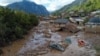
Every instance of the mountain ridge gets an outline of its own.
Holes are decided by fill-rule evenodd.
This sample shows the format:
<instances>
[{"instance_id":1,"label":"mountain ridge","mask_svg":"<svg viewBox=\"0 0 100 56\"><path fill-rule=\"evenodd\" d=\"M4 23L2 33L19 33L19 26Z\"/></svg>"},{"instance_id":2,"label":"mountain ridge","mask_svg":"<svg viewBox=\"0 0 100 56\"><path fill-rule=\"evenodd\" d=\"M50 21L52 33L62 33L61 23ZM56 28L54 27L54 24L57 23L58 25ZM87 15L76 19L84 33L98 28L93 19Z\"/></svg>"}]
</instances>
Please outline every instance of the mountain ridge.
<instances>
[{"instance_id":1,"label":"mountain ridge","mask_svg":"<svg viewBox=\"0 0 100 56\"><path fill-rule=\"evenodd\" d=\"M54 14L58 14L56 13L60 14L64 12L77 11L77 12L82 10L83 11L88 13L92 11L99 10L100 8L100 2L99 4L100 0L75 0L75 1L68 5L66 5L59 10L55 11Z\"/></svg>"},{"instance_id":2,"label":"mountain ridge","mask_svg":"<svg viewBox=\"0 0 100 56\"><path fill-rule=\"evenodd\" d=\"M49 13L46 8L42 5L39 5L34 2L29 1L25 0L26 1L17 2L7 5L8 8L16 10L20 10L25 12L34 14L39 15L45 16L49 15Z\"/></svg>"}]
</instances>

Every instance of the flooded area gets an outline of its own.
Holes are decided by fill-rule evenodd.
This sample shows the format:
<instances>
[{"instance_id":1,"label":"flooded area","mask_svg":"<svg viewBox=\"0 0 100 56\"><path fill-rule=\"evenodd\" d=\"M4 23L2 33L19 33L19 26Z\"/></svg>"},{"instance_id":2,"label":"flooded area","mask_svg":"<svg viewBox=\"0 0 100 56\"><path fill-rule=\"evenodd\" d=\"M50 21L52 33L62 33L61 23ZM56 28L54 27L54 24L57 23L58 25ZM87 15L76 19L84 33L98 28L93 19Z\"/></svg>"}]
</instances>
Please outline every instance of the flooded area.
<instances>
[{"instance_id":1,"label":"flooded area","mask_svg":"<svg viewBox=\"0 0 100 56\"><path fill-rule=\"evenodd\" d=\"M84 33L85 32L79 32L75 34L67 32L57 32L52 30L53 27L54 29L53 25L51 25L47 22L41 22L38 26L33 29L30 35L28 35L25 39L17 41L13 44L10 46L6 47L5 46L3 50L4 52L3 56L67 56L65 55L70 56L96 56L96 50L92 47L91 43L87 40L84 39L86 39ZM63 52L53 49L52 50L49 46L51 42L56 43L61 43L67 38L68 38L72 41L71 42L65 49L64 47L65 51ZM84 41L85 43L85 45L83 46L79 46L78 39L79 41L79 39Z\"/></svg>"},{"instance_id":2,"label":"flooded area","mask_svg":"<svg viewBox=\"0 0 100 56\"><path fill-rule=\"evenodd\" d=\"M100 56L100 4L100 0L0 0L0 56Z\"/></svg>"},{"instance_id":3,"label":"flooded area","mask_svg":"<svg viewBox=\"0 0 100 56\"><path fill-rule=\"evenodd\" d=\"M52 55L52 52L47 53L49 54L43 55L41 56L67 56L65 55L70 56L95 56L96 52L92 47L90 43L90 46L88 42L86 43L89 45L82 47L78 46L78 41L77 43L78 38L81 38L79 36L75 37L77 36L70 36L72 43L68 46L64 52L60 53L53 53ZM85 40L85 42L86 42L86 41Z\"/></svg>"}]
</instances>

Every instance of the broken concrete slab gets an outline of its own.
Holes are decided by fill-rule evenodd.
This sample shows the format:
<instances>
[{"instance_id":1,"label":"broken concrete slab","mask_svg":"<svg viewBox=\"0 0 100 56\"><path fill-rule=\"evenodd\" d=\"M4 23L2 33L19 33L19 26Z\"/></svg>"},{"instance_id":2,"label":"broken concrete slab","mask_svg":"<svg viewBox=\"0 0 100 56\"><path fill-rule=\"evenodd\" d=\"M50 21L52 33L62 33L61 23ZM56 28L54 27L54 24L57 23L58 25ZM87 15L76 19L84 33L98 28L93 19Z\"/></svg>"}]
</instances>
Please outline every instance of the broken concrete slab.
<instances>
[{"instance_id":1,"label":"broken concrete slab","mask_svg":"<svg viewBox=\"0 0 100 56\"><path fill-rule=\"evenodd\" d=\"M50 43L50 47L53 49L55 49L60 51L64 51L65 50L64 47L59 44L55 43Z\"/></svg>"}]
</instances>

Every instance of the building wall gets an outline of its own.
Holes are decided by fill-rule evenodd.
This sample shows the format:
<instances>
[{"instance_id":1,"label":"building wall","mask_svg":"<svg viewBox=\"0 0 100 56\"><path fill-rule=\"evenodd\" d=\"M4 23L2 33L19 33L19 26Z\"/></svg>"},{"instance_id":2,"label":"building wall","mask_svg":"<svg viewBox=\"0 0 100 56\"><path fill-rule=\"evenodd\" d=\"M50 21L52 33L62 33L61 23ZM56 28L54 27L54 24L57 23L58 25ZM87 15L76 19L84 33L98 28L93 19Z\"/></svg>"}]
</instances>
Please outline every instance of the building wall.
<instances>
[{"instance_id":1,"label":"building wall","mask_svg":"<svg viewBox=\"0 0 100 56\"><path fill-rule=\"evenodd\" d=\"M100 34L100 25L86 25L85 27L85 31L88 32L99 32Z\"/></svg>"}]
</instances>

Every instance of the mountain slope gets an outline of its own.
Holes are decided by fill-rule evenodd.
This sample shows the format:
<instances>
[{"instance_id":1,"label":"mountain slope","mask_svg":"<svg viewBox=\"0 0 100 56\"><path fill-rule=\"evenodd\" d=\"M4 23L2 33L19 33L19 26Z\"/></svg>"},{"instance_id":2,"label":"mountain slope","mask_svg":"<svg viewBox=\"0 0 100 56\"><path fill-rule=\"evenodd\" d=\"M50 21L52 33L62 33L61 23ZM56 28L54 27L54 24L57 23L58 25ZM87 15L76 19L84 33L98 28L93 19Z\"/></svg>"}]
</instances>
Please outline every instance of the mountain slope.
<instances>
[{"instance_id":1,"label":"mountain slope","mask_svg":"<svg viewBox=\"0 0 100 56\"><path fill-rule=\"evenodd\" d=\"M74 11L78 11L82 10L86 12L90 12L95 10L99 10L100 8L100 2L99 4L100 0L86 0L85 2L80 4L81 5L76 6L76 5L69 9L69 11L74 10Z\"/></svg>"},{"instance_id":2,"label":"mountain slope","mask_svg":"<svg viewBox=\"0 0 100 56\"><path fill-rule=\"evenodd\" d=\"M59 14L63 12L75 11L79 11L82 10L86 12L90 12L95 10L99 10L100 8L100 2L99 4L100 0L76 0L70 4L65 6L59 10L53 13L57 13L55 14L59 13Z\"/></svg>"},{"instance_id":3,"label":"mountain slope","mask_svg":"<svg viewBox=\"0 0 100 56\"><path fill-rule=\"evenodd\" d=\"M70 8L74 6L77 6L86 1L87 0L76 0L70 4L65 6L59 10L57 10L63 12Z\"/></svg>"},{"instance_id":4,"label":"mountain slope","mask_svg":"<svg viewBox=\"0 0 100 56\"><path fill-rule=\"evenodd\" d=\"M87 0L76 0L74 1L70 4L66 5L60 9L54 12L53 14L59 14L63 12L70 10L69 9L74 7L75 6L81 5L80 4L85 2Z\"/></svg>"},{"instance_id":5,"label":"mountain slope","mask_svg":"<svg viewBox=\"0 0 100 56\"><path fill-rule=\"evenodd\" d=\"M91 11L98 10L100 9L100 0L88 0L84 3L80 7L78 6L76 8L80 9L81 8L83 10L87 12L91 12ZM79 7L79 8L78 7Z\"/></svg>"},{"instance_id":6,"label":"mountain slope","mask_svg":"<svg viewBox=\"0 0 100 56\"><path fill-rule=\"evenodd\" d=\"M34 14L39 15L49 15L49 13L45 7L41 5L37 5L36 3L28 1L21 1L23 2L18 2L11 4L10 4L6 7L13 9L20 10L25 12Z\"/></svg>"}]
</instances>

